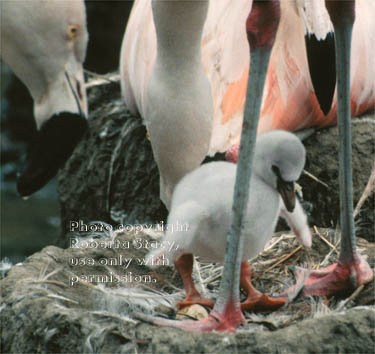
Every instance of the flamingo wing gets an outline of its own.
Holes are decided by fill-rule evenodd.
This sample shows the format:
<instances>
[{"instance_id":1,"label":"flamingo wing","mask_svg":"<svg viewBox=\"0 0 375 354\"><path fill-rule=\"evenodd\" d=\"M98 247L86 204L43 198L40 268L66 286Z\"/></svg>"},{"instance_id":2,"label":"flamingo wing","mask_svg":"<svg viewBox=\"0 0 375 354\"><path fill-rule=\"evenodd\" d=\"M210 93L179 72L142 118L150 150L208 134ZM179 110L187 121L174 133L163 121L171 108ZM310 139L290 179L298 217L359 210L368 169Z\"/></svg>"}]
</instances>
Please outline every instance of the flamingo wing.
<instances>
[{"instance_id":1,"label":"flamingo wing","mask_svg":"<svg viewBox=\"0 0 375 354\"><path fill-rule=\"evenodd\" d=\"M306 34L313 33L319 41L323 39L333 30L323 0L318 0L309 7L307 0L281 0L281 19L268 70L258 132L274 129L282 129L293 131L314 126L318 128L335 124L337 120L337 100L335 91L331 109L327 115L323 113L316 97L310 75L304 38ZM249 57L248 46L244 24L252 4L247 0L224 0L210 2L202 39L202 62L211 86L214 107L213 128L209 154L226 151L232 146L239 143L249 67ZM139 112L143 117L148 79L156 58L156 38L149 1L136 0L128 24L124 38L121 56L121 68L123 94L130 111ZM356 0L356 19L353 32L351 93L352 115L359 115L374 107L375 87L375 59L371 53L375 52L375 23L371 17L375 10L375 1Z\"/></svg>"}]
</instances>

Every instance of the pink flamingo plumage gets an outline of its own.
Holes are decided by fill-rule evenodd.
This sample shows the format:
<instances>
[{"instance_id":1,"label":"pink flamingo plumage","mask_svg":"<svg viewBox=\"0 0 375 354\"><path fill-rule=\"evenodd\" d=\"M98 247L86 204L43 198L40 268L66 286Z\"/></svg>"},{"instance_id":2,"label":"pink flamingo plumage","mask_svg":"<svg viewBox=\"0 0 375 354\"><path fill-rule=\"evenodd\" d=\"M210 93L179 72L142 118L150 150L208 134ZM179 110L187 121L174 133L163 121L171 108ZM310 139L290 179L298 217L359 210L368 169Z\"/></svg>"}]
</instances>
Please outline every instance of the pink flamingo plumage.
<instances>
[{"instance_id":1,"label":"pink flamingo plumage","mask_svg":"<svg viewBox=\"0 0 375 354\"><path fill-rule=\"evenodd\" d=\"M230 85L225 85L224 91L217 96L211 82L214 110L214 122L210 152L225 150L230 146L237 143L240 127L236 114L241 117L243 100L245 105L233 206L233 224L228 239L228 249L225 259L223 277L219 297L208 319L196 322L182 321L154 320L155 323L174 326L193 331L232 331L243 322L239 299L240 265L242 251L243 237L241 230L246 207L253 154L260 115L259 131L277 127L293 129L317 125L328 125L333 123L335 118L327 118L323 123L318 119L323 116L316 113L319 107L312 97L312 85L308 78L308 72L300 69L307 69L307 61L301 57L301 62L290 53L287 45L299 31L289 28L289 36L281 41L280 37L282 33L293 25L284 14L293 17L292 8L288 10L289 5L303 2L281 2L281 21L280 17L280 4L278 0L262 1L254 0L252 4L245 4L237 14L236 21L230 26L223 26L223 36L229 36L230 50L235 53L241 43L240 38L227 32L238 23L238 34L246 19L246 33L250 47L251 64L245 99L236 93L245 89L241 86L248 79L241 79L242 75L246 76L248 71L241 71L241 60L250 60L237 55L230 57L235 61L226 63L233 66L238 75ZM336 60L338 83L338 118L340 134L340 178L342 245L338 263L320 272L314 272L307 281L303 294L329 294L346 290L371 280L373 275L369 265L356 253L352 204L350 131L349 127L350 107L355 114L372 106L374 87L373 76L369 79L364 75L355 76L352 85L353 93L350 97L350 68L356 75L356 70L365 70L363 65L357 67L350 64L351 37L355 14L361 19L364 4L370 3L358 0L355 12L355 1L326 1L327 15L332 21L335 34ZM143 25L150 30L147 11L143 15L144 23L137 27L137 43L132 46L126 36L123 47L122 63L123 87L130 109L144 113L147 102L146 95L147 85L154 58L148 54L152 47L152 32L150 37L142 31ZM277 70L279 63L272 58L278 49L284 52L285 56L277 58L287 64L283 68L292 68L284 72ZM287 128L285 120L289 108L294 125ZM218 56L213 58L214 68L225 67L225 61L221 63ZM230 20L231 11L238 3L231 2L225 14ZM203 33L202 39L203 47L210 44ZM220 12L220 6L213 8L214 4L211 8L214 14ZM287 85L289 80L293 89L289 93ZM221 135L219 127L228 124ZM131 33L132 24L130 20L127 34ZM353 35L353 48L356 47L356 35ZM301 104L308 114L297 109ZM271 58L267 79L266 76L270 54ZM234 98L234 103L227 106L225 102L231 102L230 98ZM370 57L358 59L363 64ZM366 65L366 70L370 73L373 68ZM142 67L141 72L135 69L138 64ZM139 0L138 5L146 6ZM262 93L266 82L265 88L262 102ZM223 122L223 117L228 117L227 121ZM280 27L276 36L279 20ZM273 109L269 112L269 103ZM235 113L226 116L226 112ZM354 58L359 53L352 53ZM125 58L125 54L129 56L129 60ZM151 43L149 48L145 43ZM274 50L271 56L272 46Z\"/></svg>"},{"instance_id":2,"label":"pink flamingo plumage","mask_svg":"<svg viewBox=\"0 0 375 354\"><path fill-rule=\"evenodd\" d=\"M310 76L304 38L305 33L315 34L318 39L324 39L333 28L323 1L314 1L315 6L305 7L312 2L281 0L281 13L280 22L269 64L258 130L282 129L293 131L311 127L321 128L337 123L337 98L335 93L332 108L326 116L322 111L315 95ZM223 152L239 142L248 76L250 55L247 46L246 34L243 30L243 24L251 7L251 1L239 0L235 2L223 1L210 2L202 37L202 64L210 83L214 106L213 128L209 154L213 154L219 151ZM121 64L123 96L130 110L134 113L139 112L143 118L147 104L146 95L148 80L156 59L156 41L155 28L152 20L151 1L135 1L124 38L121 57ZM369 54L375 52L375 23L371 17L375 10L374 1L356 0L356 19L353 30L351 73L351 114L355 117L375 107L375 58Z\"/></svg>"}]
</instances>

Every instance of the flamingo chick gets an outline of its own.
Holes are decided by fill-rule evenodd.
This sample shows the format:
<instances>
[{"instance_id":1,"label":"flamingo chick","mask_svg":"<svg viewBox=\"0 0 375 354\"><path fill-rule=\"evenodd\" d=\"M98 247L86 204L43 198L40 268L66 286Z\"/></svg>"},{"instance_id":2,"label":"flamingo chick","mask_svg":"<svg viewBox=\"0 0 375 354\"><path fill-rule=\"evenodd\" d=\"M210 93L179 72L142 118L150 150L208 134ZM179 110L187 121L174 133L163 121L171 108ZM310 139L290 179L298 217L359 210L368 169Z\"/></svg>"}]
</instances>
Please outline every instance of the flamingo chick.
<instances>
[{"instance_id":1,"label":"flamingo chick","mask_svg":"<svg viewBox=\"0 0 375 354\"><path fill-rule=\"evenodd\" d=\"M177 305L179 308L196 303L213 307L213 300L202 298L194 286L192 278L193 254L212 262L223 262L226 249L227 236L231 227L233 216L232 205L237 165L229 162L214 162L203 165L183 178L176 187L173 196L166 234L161 247L148 254L149 264L157 265L161 258L173 261L182 278L187 297ZM285 218L301 244L307 247L311 247L311 236L307 223L307 219L294 193L294 182L300 177L305 161L305 148L297 137L290 132L275 130L260 135L256 146L250 190L250 196L244 224L244 243L241 267L240 286L247 294L247 299L241 303L241 310L251 310L274 309L286 303L287 297L272 298L257 291L251 284L250 278L251 272L247 260L256 256L262 251L274 231L279 215ZM187 225L187 229L182 229L177 225Z\"/></svg>"},{"instance_id":2,"label":"flamingo chick","mask_svg":"<svg viewBox=\"0 0 375 354\"><path fill-rule=\"evenodd\" d=\"M34 101L34 114L38 131L30 150L26 167L16 183L21 196L28 196L44 186L57 172L71 154L87 127L87 108L86 95L84 87L83 64L85 58L88 36L86 28L86 18L84 2L80 0L71 1L49 0L36 0L32 1L2 1L1 8L2 25L1 30L1 57L27 87Z\"/></svg>"}]
</instances>

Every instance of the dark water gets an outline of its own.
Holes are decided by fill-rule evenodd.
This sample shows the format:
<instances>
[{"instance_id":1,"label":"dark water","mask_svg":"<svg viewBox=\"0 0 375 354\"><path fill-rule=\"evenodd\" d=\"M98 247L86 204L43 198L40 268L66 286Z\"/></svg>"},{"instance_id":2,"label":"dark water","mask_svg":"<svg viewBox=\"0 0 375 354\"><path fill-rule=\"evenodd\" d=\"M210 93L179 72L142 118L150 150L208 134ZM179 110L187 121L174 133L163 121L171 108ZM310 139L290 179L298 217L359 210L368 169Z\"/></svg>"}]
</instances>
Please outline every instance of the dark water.
<instances>
[{"instance_id":1,"label":"dark water","mask_svg":"<svg viewBox=\"0 0 375 354\"><path fill-rule=\"evenodd\" d=\"M59 233L59 207L56 190L56 182L52 181L47 186L27 200L22 199L16 192L16 175L20 168L26 149L28 139L27 134L31 134L34 122L32 114L32 100L26 89L11 73L4 63L0 62L1 68L1 136L0 193L1 200L0 207L0 260L7 258L13 263L22 261L28 256L40 250L47 245L53 244Z\"/></svg>"},{"instance_id":2,"label":"dark water","mask_svg":"<svg viewBox=\"0 0 375 354\"><path fill-rule=\"evenodd\" d=\"M60 231L59 203L57 199L56 186L56 182L52 180L45 188L26 200L23 199L17 195L15 183L11 182L2 183L1 188L1 221L0 225L1 245L1 259L7 258L13 263L22 261L28 256L42 249L44 246L53 244Z\"/></svg>"}]
</instances>

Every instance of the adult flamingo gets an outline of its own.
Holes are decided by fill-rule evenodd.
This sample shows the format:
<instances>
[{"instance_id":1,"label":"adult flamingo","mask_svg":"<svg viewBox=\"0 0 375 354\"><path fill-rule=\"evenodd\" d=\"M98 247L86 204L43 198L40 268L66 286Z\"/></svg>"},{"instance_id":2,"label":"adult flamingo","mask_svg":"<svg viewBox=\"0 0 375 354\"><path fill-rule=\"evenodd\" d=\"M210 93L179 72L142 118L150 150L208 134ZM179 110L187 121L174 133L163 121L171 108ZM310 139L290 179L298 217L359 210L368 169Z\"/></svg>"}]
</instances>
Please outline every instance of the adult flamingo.
<instances>
[{"instance_id":1,"label":"adult flamingo","mask_svg":"<svg viewBox=\"0 0 375 354\"><path fill-rule=\"evenodd\" d=\"M208 2L186 2L174 1L170 2L156 1L153 5L153 20L150 6L150 11L144 14L157 32L158 38L157 48L158 52L157 58L153 56L153 66L147 68L147 91L144 85L144 95L141 99L148 102L142 106L141 113L145 120L150 137L154 156L160 172L160 198L169 209L174 187L184 175L198 167L207 155L211 135L212 119L212 100L209 84L201 63L201 38L208 7ZM125 63L122 67L122 84L126 97L131 95L126 77L132 76L132 70L127 71ZM141 51L138 56L129 55L129 63L133 60L139 61L141 65L150 58ZM126 57L128 51L126 41L122 49L122 58ZM133 11L137 12L138 5L150 4L148 0L137 4ZM135 31L134 36L142 36L147 33ZM134 112L135 108L128 102L130 107ZM156 40L154 44L156 49Z\"/></svg>"},{"instance_id":2,"label":"adult flamingo","mask_svg":"<svg viewBox=\"0 0 375 354\"><path fill-rule=\"evenodd\" d=\"M86 14L83 0L79 0L66 2L57 0L38 0L34 1L1 1L1 8L2 25L1 30L1 57L27 87L34 101L34 114L38 131L30 151L26 167L17 182L18 191L23 196L28 196L44 186L57 172L71 154L87 127L87 108L86 95L84 87L83 64L85 57L88 37L86 27Z\"/></svg>"},{"instance_id":3,"label":"adult flamingo","mask_svg":"<svg viewBox=\"0 0 375 354\"><path fill-rule=\"evenodd\" d=\"M280 23L270 61L266 82L258 130L283 129L292 131L310 127L322 127L335 124L337 120L337 94L334 95L331 109L331 100L335 86L335 72L329 80L329 73L323 70L330 61L334 66L334 47L330 58L320 56L316 50L319 44L323 47L334 46L332 33L333 28L324 4L324 0L307 1L301 0L281 0L281 12ZM231 1L210 1L201 41L202 63L211 86L214 110L212 136L208 153L224 152L239 142L248 76L250 58L246 36L242 26L251 7L251 1L245 0ZM120 67L122 79L123 95L129 109L134 113L139 112L146 120L147 94L148 83L156 58L156 35L153 21L150 1L135 0L123 41ZM353 30L352 61L351 66L351 116L359 115L370 109L374 109L375 101L375 58L371 53L375 52L375 23L372 19L372 15L375 11L375 1L356 0L356 20ZM319 97L326 114L320 108L309 72L309 63L315 63L313 79L317 94L326 87L332 92L323 91ZM308 43L316 44L310 53L318 55L307 55L305 41L306 37Z\"/></svg>"},{"instance_id":4,"label":"adult flamingo","mask_svg":"<svg viewBox=\"0 0 375 354\"><path fill-rule=\"evenodd\" d=\"M186 321L180 322L165 320L154 320L155 323L171 325L188 330L197 331L232 331L244 321L239 302L239 289L240 267L242 255L243 235L242 231L249 191L248 187L251 173L252 160L258 125L258 120L262 102L262 96L269 59L274 42L280 18L280 5L278 0L262 1L255 0L252 5L251 11L246 21L247 38L251 49L251 62L243 123L233 204L233 222L231 231L228 238L228 250L225 257L223 278L221 284L220 295L210 316L205 320L196 322ZM352 201L350 115L350 61L351 37L355 14L354 1L326 1L326 6L334 27L335 35L336 59L338 90L338 110L340 138L340 175L341 219L342 237L340 254L338 263L320 272L316 272L310 277L304 290L304 294L322 294L345 290L349 287L355 287L372 279L372 272L369 266L359 255L355 249L355 240ZM166 17L171 15L165 12Z\"/></svg>"}]
</instances>

